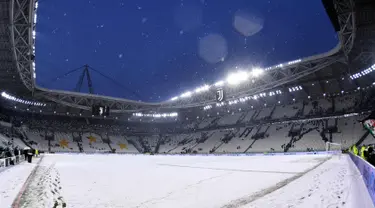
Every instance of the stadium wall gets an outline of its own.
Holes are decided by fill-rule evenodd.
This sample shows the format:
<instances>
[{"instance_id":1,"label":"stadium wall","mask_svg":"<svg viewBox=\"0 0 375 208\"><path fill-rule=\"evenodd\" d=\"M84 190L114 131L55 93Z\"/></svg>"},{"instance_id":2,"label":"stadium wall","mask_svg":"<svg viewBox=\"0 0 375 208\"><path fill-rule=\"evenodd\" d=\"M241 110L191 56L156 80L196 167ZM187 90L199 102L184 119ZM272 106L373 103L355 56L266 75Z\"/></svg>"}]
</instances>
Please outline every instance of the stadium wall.
<instances>
[{"instance_id":1,"label":"stadium wall","mask_svg":"<svg viewBox=\"0 0 375 208\"><path fill-rule=\"evenodd\" d=\"M373 166L368 162L362 159L362 158L351 153L349 153L350 155L350 157L359 170L361 174L367 189L369 193L371 198L374 205L375 207L375 167Z\"/></svg>"}]
</instances>

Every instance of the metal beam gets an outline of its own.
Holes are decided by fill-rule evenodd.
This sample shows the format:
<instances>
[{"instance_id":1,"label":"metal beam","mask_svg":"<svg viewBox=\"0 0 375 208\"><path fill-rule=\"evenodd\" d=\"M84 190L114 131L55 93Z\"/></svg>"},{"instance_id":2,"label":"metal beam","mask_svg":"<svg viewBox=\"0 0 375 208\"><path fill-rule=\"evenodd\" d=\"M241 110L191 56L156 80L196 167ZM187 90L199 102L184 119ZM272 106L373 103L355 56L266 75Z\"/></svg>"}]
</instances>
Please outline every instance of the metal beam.
<instances>
[{"instance_id":1,"label":"metal beam","mask_svg":"<svg viewBox=\"0 0 375 208\"><path fill-rule=\"evenodd\" d=\"M150 110L187 108L201 106L215 103L215 92L208 92L175 102L153 103L145 103L122 99L86 94L81 94L50 90L45 89L35 86L34 71L33 65L35 41L33 37L35 6L35 0L11 0L10 13L10 19L11 43L18 72L24 85L39 98L46 99L64 105L85 110L89 110L93 104L99 103L105 105L111 106L113 112L136 112L142 110ZM353 47L356 29L355 20L354 5L353 0L334 0L335 6L338 16L341 29L339 33L340 41L340 45L336 48L328 53L308 58L298 63L290 63L269 68L261 78L236 87L225 87L228 97L241 97L254 95L298 80L334 64L338 64L347 63L348 55Z\"/></svg>"},{"instance_id":2,"label":"metal beam","mask_svg":"<svg viewBox=\"0 0 375 208\"><path fill-rule=\"evenodd\" d=\"M339 38L342 46L342 50L347 58L349 54L352 48L353 48L354 42L356 35L356 26L355 5L353 1L354 0L334 0L334 3L336 11L338 15L338 19L340 26Z\"/></svg>"},{"instance_id":3,"label":"metal beam","mask_svg":"<svg viewBox=\"0 0 375 208\"><path fill-rule=\"evenodd\" d=\"M10 15L10 39L13 52L13 56L15 61L18 72L23 83L30 91L34 91L34 85L35 87L34 78L33 60L32 56L34 53L33 49L35 42L33 38L34 18L34 0L10 0L10 9L9 7Z\"/></svg>"}]
</instances>

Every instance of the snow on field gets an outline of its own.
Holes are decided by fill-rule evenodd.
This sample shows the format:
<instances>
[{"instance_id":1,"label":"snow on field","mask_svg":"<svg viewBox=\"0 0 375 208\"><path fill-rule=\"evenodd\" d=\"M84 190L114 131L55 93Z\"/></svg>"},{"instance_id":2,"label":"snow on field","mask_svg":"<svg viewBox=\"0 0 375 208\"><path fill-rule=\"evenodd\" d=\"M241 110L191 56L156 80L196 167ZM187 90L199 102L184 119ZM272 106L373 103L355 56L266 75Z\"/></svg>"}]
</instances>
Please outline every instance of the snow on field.
<instances>
[{"instance_id":1,"label":"snow on field","mask_svg":"<svg viewBox=\"0 0 375 208\"><path fill-rule=\"evenodd\" d=\"M112 155L49 155L44 158L42 165L47 166L53 165L59 173L62 189L61 194L64 198L68 207L83 207L87 208L94 207L164 207L219 207L233 200L250 195L260 190L265 189L305 171L321 162L326 156L294 156L272 157L244 157L190 156L186 157L176 156L134 156Z\"/></svg>"},{"instance_id":2,"label":"snow on field","mask_svg":"<svg viewBox=\"0 0 375 208\"><path fill-rule=\"evenodd\" d=\"M313 208L320 207L318 208L355 207L364 207L369 208L374 207L373 205L362 178L358 170L348 155L343 155L341 158L335 157L325 163L314 170L306 174L299 179L292 182L286 186L247 205L243 208L289 208L294 207Z\"/></svg>"},{"instance_id":3,"label":"snow on field","mask_svg":"<svg viewBox=\"0 0 375 208\"><path fill-rule=\"evenodd\" d=\"M60 177L58 171L54 168L54 164L44 163L42 162L38 167L32 177L27 187L20 198L18 207L23 208L52 208L50 207L58 208L63 207L64 200L60 193L61 191L60 181Z\"/></svg>"},{"instance_id":4,"label":"snow on field","mask_svg":"<svg viewBox=\"0 0 375 208\"><path fill-rule=\"evenodd\" d=\"M34 179L26 191L22 201L22 207L50 208L52 203L57 203L59 208L64 202L70 208L92 208L96 207L105 208L176 208L194 207L201 208L219 208L240 207L249 208L262 207L353 207L361 202L361 207L373 207L360 175L351 162L346 156L331 159L327 156L322 155L288 156L163 156L123 155L46 155L37 170Z\"/></svg>"},{"instance_id":5,"label":"snow on field","mask_svg":"<svg viewBox=\"0 0 375 208\"><path fill-rule=\"evenodd\" d=\"M32 171L36 165L35 163L31 164L24 162L20 164L19 165L2 170L0 168L0 208L10 208L13 202Z\"/></svg>"}]
</instances>

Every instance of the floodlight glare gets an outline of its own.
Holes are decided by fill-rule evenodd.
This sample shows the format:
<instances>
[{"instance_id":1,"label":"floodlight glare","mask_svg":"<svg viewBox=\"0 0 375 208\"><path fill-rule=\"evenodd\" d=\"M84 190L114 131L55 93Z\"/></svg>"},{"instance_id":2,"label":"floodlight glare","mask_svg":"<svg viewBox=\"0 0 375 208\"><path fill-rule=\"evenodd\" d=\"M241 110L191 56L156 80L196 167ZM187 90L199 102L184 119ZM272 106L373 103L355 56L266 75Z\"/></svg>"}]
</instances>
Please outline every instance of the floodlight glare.
<instances>
[{"instance_id":1,"label":"floodlight glare","mask_svg":"<svg viewBox=\"0 0 375 208\"><path fill-rule=\"evenodd\" d=\"M187 97L191 97L192 93L192 92L189 91L184 93L181 95L181 97L186 98Z\"/></svg>"},{"instance_id":2,"label":"floodlight glare","mask_svg":"<svg viewBox=\"0 0 375 208\"><path fill-rule=\"evenodd\" d=\"M241 83L245 81L249 78L249 74L247 72L241 71L237 71L239 72L233 73L228 75L227 80L227 82L231 85L236 85Z\"/></svg>"},{"instance_id":3,"label":"floodlight glare","mask_svg":"<svg viewBox=\"0 0 375 208\"><path fill-rule=\"evenodd\" d=\"M172 101L174 101L178 99L178 97L175 97L171 98Z\"/></svg>"},{"instance_id":4,"label":"floodlight glare","mask_svg":"<svg viewBox=\"0 0 375 208\"><path fill-rule=\"evenodd\" d=\"M254 68L251 73L253 77L258 77L263 74L263 69L258 68Z\"/></svg>"},{"instance_id":5,"label":"floodlight glare","mask_svg":"<svg viewBox=\"0 0 375 208\"><path fill-rule=\"evenodd\" d=\"M198 87L195 91L196 93L205 92L203 91L208 91L210 87L209 85L205 85L201 87Z\"/></svg>"},{"instance_id":6,"label":"floodlight glare","mask_svg":"<svg viewBox=\"0 0 375 208\"><path fill-rule=\"evenodd\" d=\"M224 81L219 81L215 83L214 86L216 87L220 87L224 85Z\"/></svg>"}]
</instances>

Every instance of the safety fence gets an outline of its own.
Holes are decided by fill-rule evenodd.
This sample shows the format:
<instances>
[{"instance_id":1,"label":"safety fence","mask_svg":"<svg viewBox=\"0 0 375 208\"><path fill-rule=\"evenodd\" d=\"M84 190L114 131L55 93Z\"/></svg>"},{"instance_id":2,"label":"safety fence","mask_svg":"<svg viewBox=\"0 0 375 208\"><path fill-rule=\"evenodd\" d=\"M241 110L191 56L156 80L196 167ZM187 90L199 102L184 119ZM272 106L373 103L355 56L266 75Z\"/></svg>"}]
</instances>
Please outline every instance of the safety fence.
<instances>
[{"instance_id":1,"label":"safety fence","mask_svg":"<svg viewBox=\"0 0 375 208\"><path fill-rule=\"evenodd\" d=\"M0 170L1 170L7 167L12 165L16 165L24 161L25 160L23 155L20 155L16 156L5 158L0 159Z\"/></svg>"},{"instance_id":2,"label":"safety fence","mask_svg":"<svg viewBox=\"0 0 375 208\"><path fill-rule=\"evenodd\" d=\"M361 174L363 179L371 198L374 205L375 205L375 167L365 160L360 157L355 155L351 153L349 153L350 157L359 170Z\"/></svg>"}]
</instances>

